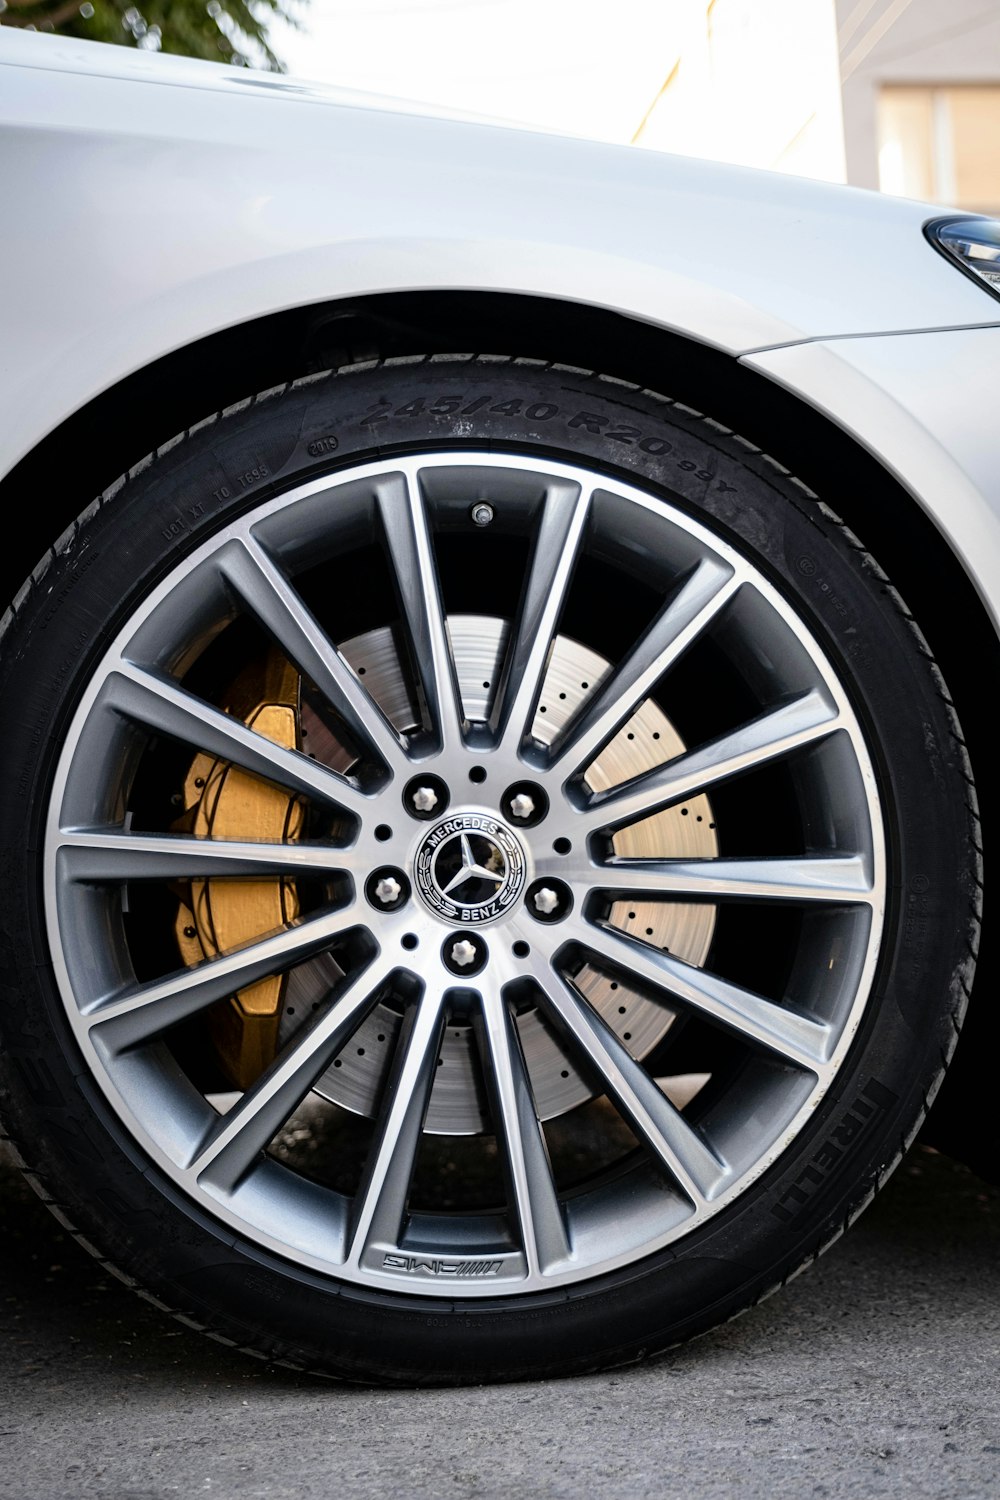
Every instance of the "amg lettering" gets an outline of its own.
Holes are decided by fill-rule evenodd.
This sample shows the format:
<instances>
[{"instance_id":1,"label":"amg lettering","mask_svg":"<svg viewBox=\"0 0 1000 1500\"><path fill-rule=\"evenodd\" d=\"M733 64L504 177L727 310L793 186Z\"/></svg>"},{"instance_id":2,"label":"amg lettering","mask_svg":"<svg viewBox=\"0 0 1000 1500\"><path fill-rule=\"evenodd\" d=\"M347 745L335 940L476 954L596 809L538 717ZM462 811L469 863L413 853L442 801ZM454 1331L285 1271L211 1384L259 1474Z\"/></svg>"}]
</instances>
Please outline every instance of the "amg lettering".
<instances>
[{"instance_id":1,"label":"amg lettering","mask_svg":"<svg viewBox=\"0 0 1000 1500\"><path fill-rule=\"evenodd\" d=\"M386 1253L383 1258L383 1268L386 1269L426 1275L464 1277L494 1275L502 1268L502 1260L455 1261Z\"/></svg>"}]
</instances>

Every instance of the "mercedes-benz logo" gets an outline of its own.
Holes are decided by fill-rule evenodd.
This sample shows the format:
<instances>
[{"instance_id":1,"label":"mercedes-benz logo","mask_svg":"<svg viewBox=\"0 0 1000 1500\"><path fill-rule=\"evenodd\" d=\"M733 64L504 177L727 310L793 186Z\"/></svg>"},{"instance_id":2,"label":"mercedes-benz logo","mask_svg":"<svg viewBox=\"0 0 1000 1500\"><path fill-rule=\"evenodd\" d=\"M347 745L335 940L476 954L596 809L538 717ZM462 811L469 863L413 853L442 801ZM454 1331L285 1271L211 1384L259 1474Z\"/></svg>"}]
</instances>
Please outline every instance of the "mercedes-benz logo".
<instances>
[{"instance_id":1,"label":"mercedes-benz logo","mask_svg":"<svg viewBox=\"0 0 1000 1500\"><path fill-rule=\"evenodd\" d=\"M469 924L489 923L506 912L522 890L525 877L525 858L523 849L513 832L498 820L486 814L462 813L445 818L428 832L418 850L414 868L415 886L431 909L446 920Z\"/></svg>"},{"instance_id":2,"label":"mercedes-benz logo","mask_svg":"<svg viewBox=\"0 0 1000 1500\"><path fill-rule=\"evenodd\" d=\"M471 836L462 831L457 837L459 864L452 874L456 856L456 839L452 837L439 845L432 863L433 877L441 893L465 904L475 904L482 893L483 883L488 889L488 895L494 895L507 876L507 861L498 844L481 834ZM472 838L476 838L477 850L473 851Z\"/></svg>"}]
</instances>

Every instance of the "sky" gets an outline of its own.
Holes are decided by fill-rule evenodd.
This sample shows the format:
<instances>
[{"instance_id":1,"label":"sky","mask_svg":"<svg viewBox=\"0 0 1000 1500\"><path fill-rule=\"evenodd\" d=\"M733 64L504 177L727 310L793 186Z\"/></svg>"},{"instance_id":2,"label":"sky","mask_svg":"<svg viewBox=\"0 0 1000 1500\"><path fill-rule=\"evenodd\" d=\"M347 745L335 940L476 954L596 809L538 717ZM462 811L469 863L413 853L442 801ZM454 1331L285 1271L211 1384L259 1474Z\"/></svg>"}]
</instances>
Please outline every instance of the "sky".
<instances>
[{"instance_id":1,"label":"sky","mask_svg":"<svg viewBox=\"0 0 1000 1500\"><path fill-rule=\"evenodd\" d=\"M271 45L293 75L612 141L629 141L662 85L673 60L670 54L672 0L314 0L300 6L301 31L276 22L270 28Z\"/></svg>"}]
</instances>

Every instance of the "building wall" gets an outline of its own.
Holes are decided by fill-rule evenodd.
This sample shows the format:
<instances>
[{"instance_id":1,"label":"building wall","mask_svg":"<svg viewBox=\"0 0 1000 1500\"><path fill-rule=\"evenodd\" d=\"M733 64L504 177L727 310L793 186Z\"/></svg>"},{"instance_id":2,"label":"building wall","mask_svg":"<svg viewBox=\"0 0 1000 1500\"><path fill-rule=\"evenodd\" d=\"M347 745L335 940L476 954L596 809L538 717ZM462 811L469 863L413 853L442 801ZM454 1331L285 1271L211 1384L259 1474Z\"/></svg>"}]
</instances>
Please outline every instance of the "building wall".
<instances>
[{"instance_id":1,"label":"building wall","mask_svg":"<svg viewBox=\"0 0 1000 1500\"><path fill-rule=\"evenodd\" d=\"M638 118L634 141L642 146L833 180L1000 215L1000 0L715 0L670 0L670 41L663 59L663 85Z\"/></svg>"},{"instance_id":2,"label":"building wall","mask_svg":"<svg viewBox=\"0 0 1000 1500\"><path fill-rule=\"evenodd\" d=\"M860 186L893 190L989 212L1000 212L1000 0L874 0L835 0L842 85L845 154L848 181ZM900 162L900 145L909 142L921 161Z\"/></svg>"}]
</instances>

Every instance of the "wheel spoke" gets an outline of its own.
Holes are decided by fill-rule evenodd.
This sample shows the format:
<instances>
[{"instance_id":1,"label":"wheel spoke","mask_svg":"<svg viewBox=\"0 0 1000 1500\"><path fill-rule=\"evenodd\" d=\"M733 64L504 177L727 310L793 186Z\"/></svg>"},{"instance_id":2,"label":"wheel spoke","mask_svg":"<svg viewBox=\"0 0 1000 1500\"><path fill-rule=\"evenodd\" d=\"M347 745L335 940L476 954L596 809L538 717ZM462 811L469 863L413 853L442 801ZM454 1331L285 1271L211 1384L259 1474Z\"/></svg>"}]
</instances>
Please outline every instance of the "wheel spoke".
<instances>
[{"instance_id":1,"label":"wheel spoke","mask_svg":"<svg viewBox=\"0 0 1000 1500\"><path fill-rule=\"evenodd\" d=\"M377 1002L392 965L382 954L363 967L346 976L329 1008L290 1049L273 1063L231 1111L221 1118L188 1167L194 1178L224 1194L231 1193Z\"/></svg>"},{"instance_id":2,"label":"wheel spoke","mask_svg":"<svg viewBox=\"0 0 1000 1500\"><path fill-rule=\"evenodd\" d=\"M60 836L59 855L61 874L70 881L87 883L144 880L165 880L301 874L351 871L359 868L358 856L352 850L296 842L284 844L150 834L138 834L112 829L63 831Z\"/></svg>"},{"instance_id":3,"label":"wheel spoke","mask_svg":"<svg viewBox=\"0 0 1000 1500\"><path fill-rule=\"evenodd\" d=\"M498 1145L502 1141L505 1152L511 1193L520 1226L521 1240L529 1275L542 1274L569 1257L570 1250L564 1219L559 1205L542 1130L538 1120L515 1021L497 986L483 985L482 990L482 1021L480 1047L492 1102Z\"/></svg>"},{"instance_id":4,"label":"wheel spoke","mask_svg":"<svg viewBox=\"0 0 1000 1500\"><path fill-rule=\"evenodd\" d=\"M308 677L346 726L352 738L365 754L377 758L392 775L405 774L408 763L398 735L287 579L264 549L251 536L224 546L214 560L222 575L302 674Z\"/></svg>"},{"instance_id":5,"label":"wheel spoke","mask_svg":"<svg viewBox=\"0 0 1000 1500\"><path fill-rule=\"evenodd\" d=\"M609 791L593 796L581 814L572 820L578 832L589 833L598 829L631 823L704 790L714 784L752 770L828 736L841 726L839 712L822 689L813 689L704 746L677 757L674 761Z\"/></svg>"},{"instance_id":6,"label":"wheel spoke","mask_svg":"<svg viewBox=\"0 0 1000 1500\"><path fill-rule=\"evenodd\" d=\"M234 717L215 708L168 679L124 660L106 681L107 703L114 711L139 724L235 764L282 787L330 803L357 817L370 809L371 803L352 783L299 752L285 748L248 727Z\"/></svg>"},{"instance_id":7,"label":"wheel spoke","mask_svg":"<svg viewBox=\"0 0 1000 1500\"><path fill-rule=\"evenodd\" d=\"M430 528L417 474L408 475L401 483L382 484L376 494L389 559L410 648L413 665L430 720L430 726L441 751L455 751L463 745L463 711L446 624Z\"/></svg>"},{"instance_id":8,"label":"wheel spoke","mask_svg":"<svg viewBox=\"0 0 1000 1500\"><path fill-rule=\"evenodd\" d=\"M726 1164L719 1159L696 1130L682 1116L609 1027L556 967L534 958L530 970L542 1008L571 1041L635 1132L697 1209L722 1190L728 1174Z\"/></svg>"},{"instance_id":9,"label":"wheel spoke","mask_svg":"<svg viewBox=\"0 0 1000 1500\"><path fill-rule=\"evenodd\" d=\"M86 1013L93 1034L113 1053L149 1040L228 995L308 959L327 948L337 936L360 924L357 909L353 906L312 918L221 957L208 960L99 1003Z\"/></svg>"},{"instance_id":10,"label":"wheel spoke","mask_svg":"<svg viewBox=\"0 0 1000 1500\"><path fill-rule=\"evenodd\" d=\"M536 865L536 875L561 878L582 897L592 891L624 896L694 898L716 901L737 900L816 902L839 904L871 903L873 890L867 861L860 856L734 859L704 858L696 860L612 857L605 864L568 866L567 860L547 858Z\"/></svg>"},{"instance_id":11,"label":"wheel spoke","mask_svg":"<svg viewBox=\"0 0 1000 1500\"><path fill-rule=\"evenodd\" d=\"M506 655L496 698L493 727L499 743L509 734L515 752L530 728L542 687L552 644L576 562L590 507L592 490L553 484L545 496L541 520L536 533L528 574L515 628Z\"/></svg>"},{"instance_id":12,"label":"wheel spoke","mask_svg":"<svg viewBox=\"0 0 1000 1500\"><path fill-rule=\"evenodd\" d=\"M551 765L562 764L581 774L613 735L633 715L661 678L736 593L742 582L730 567L707 556L700 562L676 595L668 602L639 642L574 718L552 748Z\"/></svg>"},{"instance_id":13,"label":"wheel spoke","mask_svg":"<svg viewBox=\"0 0 1000 1500\"><path fill-rule=\"evenodd\" d=\"M356 1197L352 1219L348 1259L352 1264L361 1265L369 1251L377 1256L379 1248L396 1249L402 1236L407 1197L427 1107L435 1078L445 1016L443 995L426 994L408 1009L401 1025L394 1068L385 1092L378 1131L361 1187Z\"/></svg>"},{"instance_id":14,"label":"wheel spoke","mask_svg":"<svg viewBox=\"0 0 1000 1500\"><path fill-rule=\"evenodd\" d=\"M764 997L612 929L574 918L561 928L564 939L578 944L590 955L673 1002L679 1000L794 1065L817 1073L825 1062L831 1038L830 1027L800 1015Z\"/></svg>"}]
</instances>

